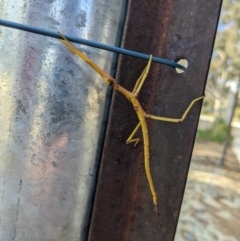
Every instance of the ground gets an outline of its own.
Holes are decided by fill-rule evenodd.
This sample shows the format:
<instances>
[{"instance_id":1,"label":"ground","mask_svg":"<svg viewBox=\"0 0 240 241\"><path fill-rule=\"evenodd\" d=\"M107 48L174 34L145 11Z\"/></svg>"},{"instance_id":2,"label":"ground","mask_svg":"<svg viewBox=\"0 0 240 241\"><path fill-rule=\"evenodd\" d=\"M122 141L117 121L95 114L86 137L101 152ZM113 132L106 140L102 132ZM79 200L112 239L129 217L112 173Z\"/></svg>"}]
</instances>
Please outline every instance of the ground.
<instances>
[{"instance_id":1,"label":"ground","mask_svg":"<svg viewBox=\"0 0 240 241\"><path fill-rule=\"evenodd\" d=\"M229 147L227 154L225 164L222 168L218 168L216 164L219 160L222 149L222 145L214 143L197 140L194 149L187 183L183 202L175 239L175 241L240 241L240 166L238 161L232 150Z\"/></svg>"}]
</instances>

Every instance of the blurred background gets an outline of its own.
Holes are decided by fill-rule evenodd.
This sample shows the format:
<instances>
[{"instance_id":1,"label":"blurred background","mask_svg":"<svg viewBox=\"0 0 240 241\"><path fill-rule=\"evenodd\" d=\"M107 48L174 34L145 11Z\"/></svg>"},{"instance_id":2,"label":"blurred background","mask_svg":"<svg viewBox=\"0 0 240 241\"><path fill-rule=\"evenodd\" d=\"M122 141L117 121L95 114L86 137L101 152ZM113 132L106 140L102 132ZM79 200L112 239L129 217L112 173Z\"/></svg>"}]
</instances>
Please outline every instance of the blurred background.
<instances>
[{"instance_id":1,"label":"blurred background","mask_svg":"<svg viewBox=\"0 0 240 241\"><path fill-rule=\"evenodd\" d=\"M182 207L178 225L175 240L180 241L184 240L193 241L207 240L232 241L240 240L240 135L240 107L239 103L240 73L240 1L232 0L224 0L221 13L214 49L205 92L206 96L204 100L190 168Z\"/></svg>"}]
</instances>

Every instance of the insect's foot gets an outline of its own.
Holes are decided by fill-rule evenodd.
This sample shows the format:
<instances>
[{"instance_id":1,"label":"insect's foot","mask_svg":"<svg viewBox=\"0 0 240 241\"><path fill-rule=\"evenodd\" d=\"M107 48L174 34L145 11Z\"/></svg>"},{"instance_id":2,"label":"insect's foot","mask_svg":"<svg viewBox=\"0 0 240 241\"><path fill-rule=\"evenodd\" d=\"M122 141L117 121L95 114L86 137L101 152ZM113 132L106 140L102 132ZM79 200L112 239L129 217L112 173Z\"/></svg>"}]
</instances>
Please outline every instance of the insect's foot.
<instances>
[{"instance_id":1,"label":"insect's foot","mask_svg":"<svg viewBox=\"0 0 240 241\"><path fill-rule=\"evenodd\" d=\"M139 137L135 142L134 147L136 147L140 141Z\"/></svg>"},{"instance_id":2,"label":"insect's foot","mask_svg":"<svg viewBox=\"0 0 240 241\"><path fill-rule=\"evenodd\" d=\"M160 229L162 226L162 222L160 216L160 215L157 204L155 204L154 212L155 211L157 215L157 218Z\"/></svg>"},{"instance_id":3,"label":"insect's foot","mask_svg":"<svg viewBox=\"0 0 240 241\"><path fill-rule=\"evenodd\" d=\"M126 144L130 144L130 143L134 142L134 146L135 148L140 141L140 138L134 138L136 139L128 140L127 139Z\"/></svg>"}]
</instances>

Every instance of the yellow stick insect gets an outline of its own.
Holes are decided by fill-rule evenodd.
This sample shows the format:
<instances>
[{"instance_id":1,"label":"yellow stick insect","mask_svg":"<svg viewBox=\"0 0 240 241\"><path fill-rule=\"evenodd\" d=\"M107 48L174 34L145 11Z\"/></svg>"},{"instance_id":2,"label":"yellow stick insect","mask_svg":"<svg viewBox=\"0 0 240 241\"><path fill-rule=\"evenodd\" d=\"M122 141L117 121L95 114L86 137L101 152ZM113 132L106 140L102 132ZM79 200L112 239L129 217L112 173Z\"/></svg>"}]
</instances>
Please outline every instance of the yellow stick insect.
<instances>
[{"instance_id":1,"label":"yellow stick insect","mask_svg":"<svg viewBox=\"0 0 240 241\"><path fill-rule=\"evenodd\" d=\"M136 146L140 140L139 138L134 138L134 136L140 127L142 129L144 152L144 162L146 174L152 196L154 206L154 210L156 211L158 219L159 225L162 226L162 224L158 208L157 196L153 182L150 169L150 164L149 141L148 130L146 122L146 118L148 118L161 121L177 123L184 121L185 118L191 108L194 104L196 102L204 98L204 96L202 96L193 100L185 111L181 118L170 118L152 115L146 113L143 109L137 98L140 91L148 74L152 60L151 54L147 65L140 76L137 80L135 85L133 91L131 92L127 90L118 83L116 79L115 79L104 71L84 54L72 44L60 33L63 39L59 40L70 50L78 56L95 70L103 79L106 84L112 87L123 95L131 102L139 120L138 124L129 137L126 142L128 144L134 142L134 146Z\"/></svg>"}]
</instances>

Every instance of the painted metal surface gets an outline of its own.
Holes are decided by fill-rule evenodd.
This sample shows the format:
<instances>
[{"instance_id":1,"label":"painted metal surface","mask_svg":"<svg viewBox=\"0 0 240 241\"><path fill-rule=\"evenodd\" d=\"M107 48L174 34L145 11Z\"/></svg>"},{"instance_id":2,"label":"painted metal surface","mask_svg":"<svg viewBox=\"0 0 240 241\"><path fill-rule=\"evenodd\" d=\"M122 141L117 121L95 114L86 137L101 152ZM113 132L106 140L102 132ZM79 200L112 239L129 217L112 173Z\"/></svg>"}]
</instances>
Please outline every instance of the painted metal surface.
<instances>
[{"instance_id":1,"label":"painted metal surface","mask_svg":"<svg viewBox=\"0 0 240 241\"><path fill-rule=\"evenodd\" d=\"M87 233L94 189L94 184L102 145L104 128L106 120L106 108L109 102L110 93L103 82L93 71L74 56L57 40L0 26L0 121L1 125L0 136L0 241L16 240L21 241L85 240ZM18 1L0 0L0 18L57 31L112 45L118 45L122 30L126 1L119 0L107 1L100 0L66 1L42 1L22 0ZM116 61L116 55L85 46L81 48L95 61L108 72L113 73Z\"/></svg>"},{"instance_id":2,"label":"painted metal surface","mask_svg":"<svg viewBox=\"0 0 240 241\"><path fill-rule=\"evenodd\" d=\"M135 149L132 145L128 145L124 143L138 122L131 104L117 93L114 92L111 111L100 171L90 230L89 241L103 240L108 241L144 241L148 240L155 241L173 241L178 219L186 181L197 126L201 103L195 105L183 123L176 124L148 120L150 139L151 168L159 199L159 209L163 224L159 229L143 165L143 147L141 142ZM127 48L155 55L174 60L187 59L189 68L182 74L176 73L174 69L157 64L153 64L140 96L140 101L147 112L152 114L169 117L180 117L191 101L195 98L203 95L211 56L221 4L221 0L213 1L196 0L166 1L158 1L130 0L124 37L122 45ZM128 57L121 57L119 62L117 78L122 85L130 90L146 64L146 61L138 60ZM137 135L141 137L140 130Z\"/></svg>"}]
</instances>

